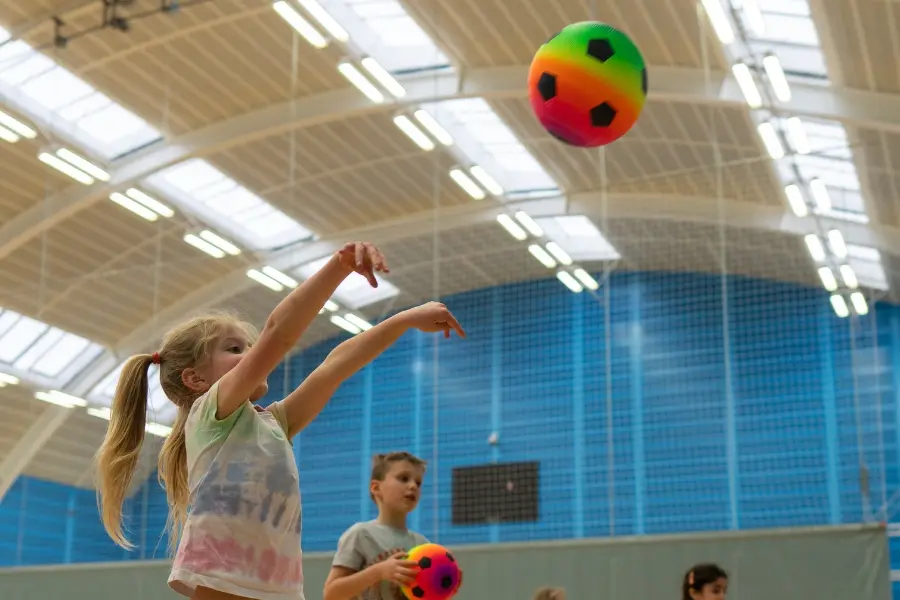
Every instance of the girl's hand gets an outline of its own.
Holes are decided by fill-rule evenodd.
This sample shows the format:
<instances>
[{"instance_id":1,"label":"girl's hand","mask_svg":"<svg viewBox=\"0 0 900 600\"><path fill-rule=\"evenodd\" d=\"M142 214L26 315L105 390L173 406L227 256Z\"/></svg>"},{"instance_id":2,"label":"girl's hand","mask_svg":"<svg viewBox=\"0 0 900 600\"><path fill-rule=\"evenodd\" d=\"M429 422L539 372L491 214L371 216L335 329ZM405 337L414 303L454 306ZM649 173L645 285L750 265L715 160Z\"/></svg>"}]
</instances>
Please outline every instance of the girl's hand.
<instances>
[{"instance_id":1,"label":"girl's hand","mask_svg":"<svg viewBox=\"0 0 900 600\"><path fill-rule=\"evenodd\" d=\"M409 326L425 332L434 332L443 331L447 339L452 329L462 338L466 338L466 334L456 319L443 303L435 302L430 302L423 305L404 311L404 316Z\"/></svg>"},{"instance_id":2,"label":"girl's hand","mask_svg":"<svg viewBox=\"0 0 900 600\"><path fill-rule=\"evenodd\" d=\"M341 266L349 271L358 273L366 278L372 287L378 287L378 283L375 277L375 272L386 273L390 272L380 251L372 243L360 242L350 242L345 245L336 255Z\"/></svg>"}]
</instances>

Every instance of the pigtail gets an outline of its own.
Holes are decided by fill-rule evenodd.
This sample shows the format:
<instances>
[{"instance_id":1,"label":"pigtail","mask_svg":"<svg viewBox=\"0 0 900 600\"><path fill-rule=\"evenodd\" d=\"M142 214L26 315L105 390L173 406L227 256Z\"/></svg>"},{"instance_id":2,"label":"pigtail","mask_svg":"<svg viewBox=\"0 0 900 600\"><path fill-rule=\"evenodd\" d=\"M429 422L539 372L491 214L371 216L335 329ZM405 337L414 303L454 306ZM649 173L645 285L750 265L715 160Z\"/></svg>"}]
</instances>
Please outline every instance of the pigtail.
<instances>
[{"instance_id":1,"label":"pigtail","mask_svg":"<svg viewBox=\"0 0 900 600\"><path fill-rule=\"evenodd\" d=\"M124 364L117 384L111 408L110 422L105 438L96 455L98 501L101 517L105 530L117 545L127 549L134 548L122 531L122 507L138 463L141 448L144 441L148 400L148 368L154 361L155 355L143 354L130 357Z\"/></svg>"}]
</instances>

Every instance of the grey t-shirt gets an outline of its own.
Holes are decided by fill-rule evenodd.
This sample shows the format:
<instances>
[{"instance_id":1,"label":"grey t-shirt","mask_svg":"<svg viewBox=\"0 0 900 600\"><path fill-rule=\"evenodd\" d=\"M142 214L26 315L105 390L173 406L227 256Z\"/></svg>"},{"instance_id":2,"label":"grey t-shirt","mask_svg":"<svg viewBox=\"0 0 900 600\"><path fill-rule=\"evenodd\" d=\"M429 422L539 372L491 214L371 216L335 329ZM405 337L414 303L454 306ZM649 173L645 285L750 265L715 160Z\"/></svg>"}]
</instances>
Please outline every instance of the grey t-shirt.
<instances>
[{"instance_id":1,"label":"grey t-shirt","mask_svg":"<svg viewBox=\"0 0 900 600\"><path fill-rule=\"evenodd\" d=\"M331 566L351 569L358 572L390 557L399 552L406 552L419 545L429 543L426 537L414 531L397 529L373 520L352 525L341 537ZM391 583L384 581L365 591L360 597L364 600L406 600L399 587Z\"/></svg>"}]
</instances>

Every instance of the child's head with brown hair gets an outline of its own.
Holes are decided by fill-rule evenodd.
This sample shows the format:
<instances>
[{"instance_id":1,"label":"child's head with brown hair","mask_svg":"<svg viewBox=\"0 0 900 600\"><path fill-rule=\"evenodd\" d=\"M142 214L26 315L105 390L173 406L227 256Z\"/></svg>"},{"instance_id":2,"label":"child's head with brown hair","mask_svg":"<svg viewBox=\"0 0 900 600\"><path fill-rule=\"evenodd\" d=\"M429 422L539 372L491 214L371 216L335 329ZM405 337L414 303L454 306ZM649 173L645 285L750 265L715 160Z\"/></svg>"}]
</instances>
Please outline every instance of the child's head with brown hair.
<instances>
[{"instance_id":1,"label":"child's head with brown hair","mask_svg":"<svg viewBox=\"0 0 900 600\"><path fill-rule=\"evenodd\" d=\"M169 545L173 550L185 522L189 496L185 439L185 425L191 404L237 364L256 338L256 333L252 326L229 314L212 314L195 318L169 331L164 338L158 353L134 355L124 363L116 386L107 434L96 456L98 496L102 521L107 532L116 543L125 548L132 547L121 528L122 505L129 490L144 438L148 405L148 371L152 363L158 363L161 386L166 395L178 408L172 431L163 444L158 461L158 476L166 491L170 508L169 523ZM249 400L257 400L267 391L264 383Z\"/></svg>"},{"instance_id":2,"label":"child's head with brown hair","mask_svg":"<svg viewBox=\"0 0 900 600\"><path fill-rule=\"evenodd\" d=\"M370 495L378 507L380 512L384 511L407 514L416 508L420 497L422 481L426 470L426 461L408 452L393 452L385 454L378 454L373 457L372 462L370 489Z\"/></svg>"},{"instance_id":3,"label":"child's head with brown hair","mask_svg":"<svg viewBox=\"0 0 900 600\"><path fill-rule=\"evenodd\" d=\"M728 582L728 575L722 568L715 564L710 563L696 564L684 574L682 585L682 600L724 600L727 594Z\"/></svg>"},{"instance_id":4,"label":"child's head with brown hair","mask_svg":"<svg viewBox=\"0 0 900 600\"><path fill-rule=\"evenodd\" d=\"M565 600L565 589L558 587L543 587L536 590L532 600Z\"/></svg>"}]
</instances>

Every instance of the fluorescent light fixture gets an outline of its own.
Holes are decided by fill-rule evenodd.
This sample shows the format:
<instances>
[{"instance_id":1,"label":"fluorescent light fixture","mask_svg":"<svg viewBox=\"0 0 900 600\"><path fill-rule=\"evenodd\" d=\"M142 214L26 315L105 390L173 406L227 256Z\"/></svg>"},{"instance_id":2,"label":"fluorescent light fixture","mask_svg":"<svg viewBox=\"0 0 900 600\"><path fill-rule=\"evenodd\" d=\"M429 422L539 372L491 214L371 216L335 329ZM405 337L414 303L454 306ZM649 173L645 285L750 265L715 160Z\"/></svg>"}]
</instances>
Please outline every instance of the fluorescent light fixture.
<instances>
[{"instance_id":1,"label":"fluorescent light fixture","mask_svg":"<svg viewBox=\"0 0 900 600\"><path fill-rule=\"evenodd\" d=\"M846 318L849 314L849 310L845 300L840 294L834 294L830 297L830 301L833 309L837 316L841 318Z\"/></svg>"},{"instance_id":2,"label":"fluorescent light fixture","mask_svg":"<svg viewBox=\"0 0 900 600\"><path fill-rule=\"evenodd\" d=\"M321 25L324 30L336 40L343 42L349 41L350 37L347 31L315 0L296 0L299 5L304 9Z\"/></svg>"},{"instance_id":3,"label":"fluorescent light fixture","mask_svg":"<svg viewBox=\"0 0 900 600\"><path fill-rule=\"evenodd\" d=\"M213 245L207 242L193 234L186 234L183 239L186 243L198 249L215 258L221 258L225 256L225 252Z\"/></svg>"},{"instance_id":4,"label":"fluorescent light fixture","mask_svg":"<svg viewBox=\"0 0 900 600\"><path fill-rule=\"evenodd\" d=\"M29 139L34 139L38 136L35 130L4 112L0 110L0 125L20 136Z\"/></svg>"},{"instance_id":5,"label":"fluorescent light fixture","mask_svg":"<svg viewBox=\"0 0 900 600\"><path fill-rule=\"evenodd\" d=\"M556 242L550 241L545 246L546 249L561 265L568 266L572 264L572 259Z\"/></svg>"},{"instance_id":6,"label":"fluorescent light fixture","mask_svg":"<svg viewBox=\"0 0 900 600\"><path fill-rule=\"evenodd\" d=\"M330 321L335 325L339 327L349 333L354 335L360 333L361 329L351 323L342 317L335 315L330 316Z\"/></svg>"},{"instance_id":7,"label":"fluorescent light fixture","mask_svg":"<svg viewBox=\"0 0 900 600\"><path fill-rule=\"evenodd\" d=\"M795 215L799 217L804 217L808 215L808 208L800 188L795 184L790 184L785 187L785 193L791 208Z\"/></svg>"},{"instance_id":8,"label":"fluorescent light fixture","mask_svg":"<svg viewBox=\"0 0 900 600\"><path fill-rule=\"evenodd\" d=\"M540 237L544 235L543 229L524 211L517 211L514 216L530 234L536 237Z\"/></svg>"},{"instance_id":9,"label":"fluorescent light fixture","mask_svg":"<svg viewBox=\"0 0 900 600\"><path fill-rule=\"evenodd\" d=\"M523 241L527 238L527 234L512 218L505 214L499 214L496 219L499 224L514 238L519 241Z\"/></svg>"},{"instance_id":10,"label":"fluorescent light fixture","mask_svg":"<svg viewBox=\"0 0 900 600\"><path fill-rule=\"evenodd\" d=\"M107 407L102 407L98 408L94 407L89 407L86 411L89 415L109 421L111 418L111 409Z\"/></svg>"},{"instance_id":11,"label":"fluorescent light fixture","mask_svg":"<svg viewBox=\"0 0 900 600\"><path fill-rule=\"evenodd\" d=\"M583 287L571 274L566 271L558 271L557 276L558 280L564 284L568 289L574 293L579 293L583 291Z\"/></svg>"},{"instance_id":12,"label":"fluorescent light fixture","mask_svg":"<svg viewBox=\"0 0 900 600\"><path fill-rule=\"evenodd\" d=\"M765 24L761 10L756 0L741 0L742 3L741 8L748 24L753 32L757 35L763 35L765 32Z\"/></svg>"},{"instance_id":13,"label":"fluorescent light fixture","mask_svg":"<svg viewBox=\"0 0 900 600\"><path fill-rule=\"evenodd\" d=\"M554 268L557 263L540 245L533 244L528 247L528 250L541 264L547 268Z\"/></svg>"},{"instance_id":14,"label":"fluorescent light fixture","mask_svg":"<svg viewBox=\"0 0 900 600\"><path fill-rule=\"evenodd\" d=\"M847 255L847 248L843 237L840 231L841 230L833 229L828 232L828 242L831 249L835 256L839 258L845 258Z\"/></svg>"},{"instance_id":15,"label":"fluorescent light fixture","mask_svg":"<svg viewBox=\"0 0 900 600\"><path fill-rule=\"evenodd\" d=\"M157 213L147 208L141 204L118 192L115 192L108 197L113 202L146 220L152 222L156 221L158 217Z\"/></svg>"},{"instance_id":16,"label":"fluorescent light fixture","mask_svg":"<svg viewBox=\"0 0 900 600\"><path fill-rule=\"evenodd\" d=\"M599 289L599 283L585 270L581 268L578 268L573 271L574 275L583 286L591 290L595 290Z\"/></svg>"},{"instance_id":17,"label":"fluorescent light fixture","mask_svg":"<svg viewBox=\"0 0 900 600\"><path fill-rule=\"evenodd\" d=\"M1 372L0 373L0 388L5 387L9 385L18 385L20 382L20 378Z\"/></svg>"},{"instance_id":18,"label":"fluorescent light fixture","mask_svg":"<svg viewBox=\"0 0 900 600\"><path fill-rule=\"evenodd\" d=\"M816 234L807 234L804 238L807 248L812 259L816 262L821 262L825 260L825 251L821 241Z\"/></svg>"},{"instance_id":19,"label":"fluorescent light fixture","mask_svg":"<svg viewBox=\"0 0 900 600\"><path fill-rule=\"evenodd\" d=\"M780 62L777 56L773 54L769 54L763 58L763 66L777 98L782 102L786 102L790 101L792 95L791 90Z\"/></svg>"},{"instance_id":20,"label":"fluorescent light fixture","mask_svg":"<svg viewBox=\"0 0 900 600\"><path fill-rule=\"evenodd\" d=\"M821 211L830 211L832 208L832 204L826 184L820 179L817 178L810 181L809 188L817 207Z\"/></svg>"},{"instance_id":21,"label":"fluorescent light fixture","mask_svg":"<svg viewBox=\"0 0 900 600\"><path fill-rule=\"evenodd\" d=\"M229 255L236 256L241 254L241 249L234 245L234 244L209 230L204 230L199 233L199 237L203 240L217 247Z\"/></svg>"},{"instance_id":22,"label":"fluorescent light fixture","mask_svg":"<svg viewBox=\"0 0 900 600\"><path fill-rule=\"evenodd\" d=\"M171 427L166 426L158 423L152 422L148 422L145 426L145 431L150 434L159 437L164 438L168 436L172 431Z\"/></svg>"},{"instance_id":23,"label":"fluorescent light fixture","mask_svg":"<svg viewBox=\"0 0 900 600\"><path fill-rule=\"evenodd\" d=\"M86 173L95 179L101 181L106 182L110 180L110 175L105 171L93 163L66 148L60 148L56 150L56 155L78 169Z\"/></svg>"},{"instance_id":24,"label":"fluorescent light fixture","mask_svg":"<svg viewBox=\"0 0 900 600\"><path fill-rule=\"evenodd\" d=\"M810 144L801 120L799 117L790 117L786 122L789 136L794 149L798 154L805 155L810 153L811 149Z\"/></svg>"},{"instance_id":25,"label":"fluorescent light fixture","mask_svg":"<svg viewBox=\"0 0 900 600\"><path fill-rule=\"evenodd\" d=\"M394 118L395 125L404 133L421 149L429 152L435 148L435 144L417 127L413 123L406 115L399 115Z\"/></svg>"},{"instance_id":26,"label":"fluorescent light fixture","mask_svg":"<svg viewBox=\"0 0 900 600\"><path fill-rule=\"evenodd\" d=\"M369 99L376 104L380 104L385 102L385 96L352 64L348 62L343 62L338 65L339 72L352 84Z\"/></svg>"},{"instance_id":27,"label":"fluorescent light fixture","mask_svg":"<svg viewBox=\"0 0 900 600\"><path fill-rule=\"evenodd\" d=\"M301 16L297 10L287 2L283 0L280 0L273 3L273 9L298 33L309 43L316 48L320 49L325 48L328 44L328 40L306 20Z\"/></svg>"},{"instance_id":28,"label":"fluorescent light fixture","mask_svg":"<svg viewBox=\"0 0 900 600\"><path fill-rule=\"evenodd\" d=\"M777 132L773 124L769 122L763 122L758 127L758 132L765 146L767 151L772 159L777 160L783 158L785 154L784 149Z\"/></svg>"},{"instance_id":29,"label":"fluorescent light fixture","mask_svg":"<svg viewBox=\"0 0 900 600\"><path fill-rule=\"evenodd\" d=\"M84 399L77 397L55 390L45 392L41 391L35 393L34 397L39 400L67 408L82 407L86 407L87 403Z\"/></svg>"},{"instance_id":30,"label":"fluorescent light fixture","mask_svg":"<svg viewBox=\"0 0 900 600\"><path fill-rule=\"evenodd\" d=\"M869 310L867 303L864 296L861 292L857 291L850 294L851 303L857 315L862 316L868 314Z\"/></svg>"},{"instance_id":31,"label":"fluorescent light fixture","mask_svg":"<svg viewBox=\"0 0 900 600\"><path fill-rule=\"evenodd\" d=\"M827 291L832 292L836 290L838 286L835 276L829 267L825 266L818 269L818 273L821 281L824 287Z\"/></svg>"},{"instance_id":32,"label":"fluorescent light fixture","mask_svg":"<svg viewBox=\"0 0 900 600\"><path fill-rule=\"evenodd\" d=\"M161 216L167 218L171 218L175 213L171 208L146 194L143 192L135 188L130 188L126 190L125 195Z\"/></svg>"},{"instance_id":33,"label":"fluorescent light fixture","mask_svg":"<svg viewBox=\"0 0 900 600\"><path fill-rule=\"evenodd\" d=\"M379 83L390 93L397 98L402 98L406 96L406 90L397 80L372 57L367 57L361 60L362 67Z\"/></svg>"},{"instance_id":34,"label":"fluorescent light fixture","mask_svg":"<svg viewBox=\"0 0 900 600\"><path fill-rule=\"evenodd\" d=\"M460 169L454 169L450 171L450 177L468 194L475 200L482 200L486 196L484 192L469 176Z\"/></svg>"},{"instance_id":35,"label":"fluorescent light fixture","mask_svg":"<svg viewBox=\"0 0 900 600\"><path fill-rule=\"evenodd\" d=\"M366 331L372 329L372 325L360 317L352 313L348 313L343 316L345 320L361 330Z\"/></svg>"},{"instance_id":36,"label":"fluorescent light fixture","mask_svg":"<svg viewBox=\"0 0 900 600\"><path fill-rule=\"evenodd\" d=\"M63 173L76 181L85 185L90 185L94 183L94 178L66 162L51 154L44 152L39 154L38 159L45 164Z\"/></svg>"},{"instance_id":37,"label":"fluorescent light fixture","mask_svg":"<svg viewBox=\"0 0 900 600\"><path fill-rule=\"evenodd\" d=\"M840 272L842 279L847 287L851 289L855 289L859 287L859 283L855 273L852 267L848 263L840 266Z\"/></svg>"},{"instance_id":38,"label":"fluorescent light fixture","mask_svg":"<svg viewBox=\"0 0 900 600\"><path fill-rule=\"evenodd\" d=\"M477 165L470 168L470 172L489 193L495 196L502 196L504 192L503 188L499 185L495 179L489 175L483 167Z\"/></svg>"},{"instance_id":39,"label":"fluorescent light fixture","mask_svg":"<svg viewBox=\"0 0 900 600\"><path fill-rule=\"evenodd\" d=\"M719 0L701 0L705 10L717 36L722 44L729 45L735 41L734 31L726 14Z\"/></svg>"},{"instance_id":40,"label":"fluorescent light fixture","mask_svg":"<svg viewBox=\"0 0 900 600\"><path fill-rule=\"evenodd\" d=\"M415 111L414 116L425 129L438 140L438 142L446 146L451 146L454 142L452 137L425 109Z\"/></svg>"},{"instance_id":41,"label":"fluorescent light fixture","mask_svg":"<svg viewBox=\"0 0 900 600\"><path fill-rule=\"evenodd\" d=\"M276 292L281 292L285 288L279 282L255 269L251 269L246 272L247 276L258 283Z\"/></svg>"},{"instance_id":42,"label":"fluorescent light fixture","mask_svg":"<svg viewBox=\"0 0 900 600\"><path fill-rule=\"evenodd\" d=\"M338 304L330 300L327 300L324 305L324 310L326 310L330 312L335 312L340 309L339 308Z\"/></svg>"},{"instance_id":43,"label":"fluorescent light fixture","mask_svg":"<svg viewBox=\"0 0 900 600\"><path fill-rule=\"evenodd\" d=\"M0 126L0 139L9 143L13 144L18 142L21 138L10 130L4 127Z\"/></svg>"},{"instance_id":44,"label":"fluorescent light fixture","mask_svg":"<svg viewBox=\"0 0 900 600\"><path fill-rule=\"evenodd\" d=\"M747 64L739 62L732 65L732 71L749 107L755 109L762 106L762 98L751 71ZM718 0L711 0L718 3Z\"/></svg>"},{"instance_id":45,"label":"fluorescent light fixture","mask_svg":"<svg viewBox=\"0 0 900 600\"><path fill-rule=\"evenodd\" d=\"M271 266L265 266L261 269L262 273L286 287L293 288L291 289L298 287L298 282L292 278Z\"/></svg>"}]
</instances>

